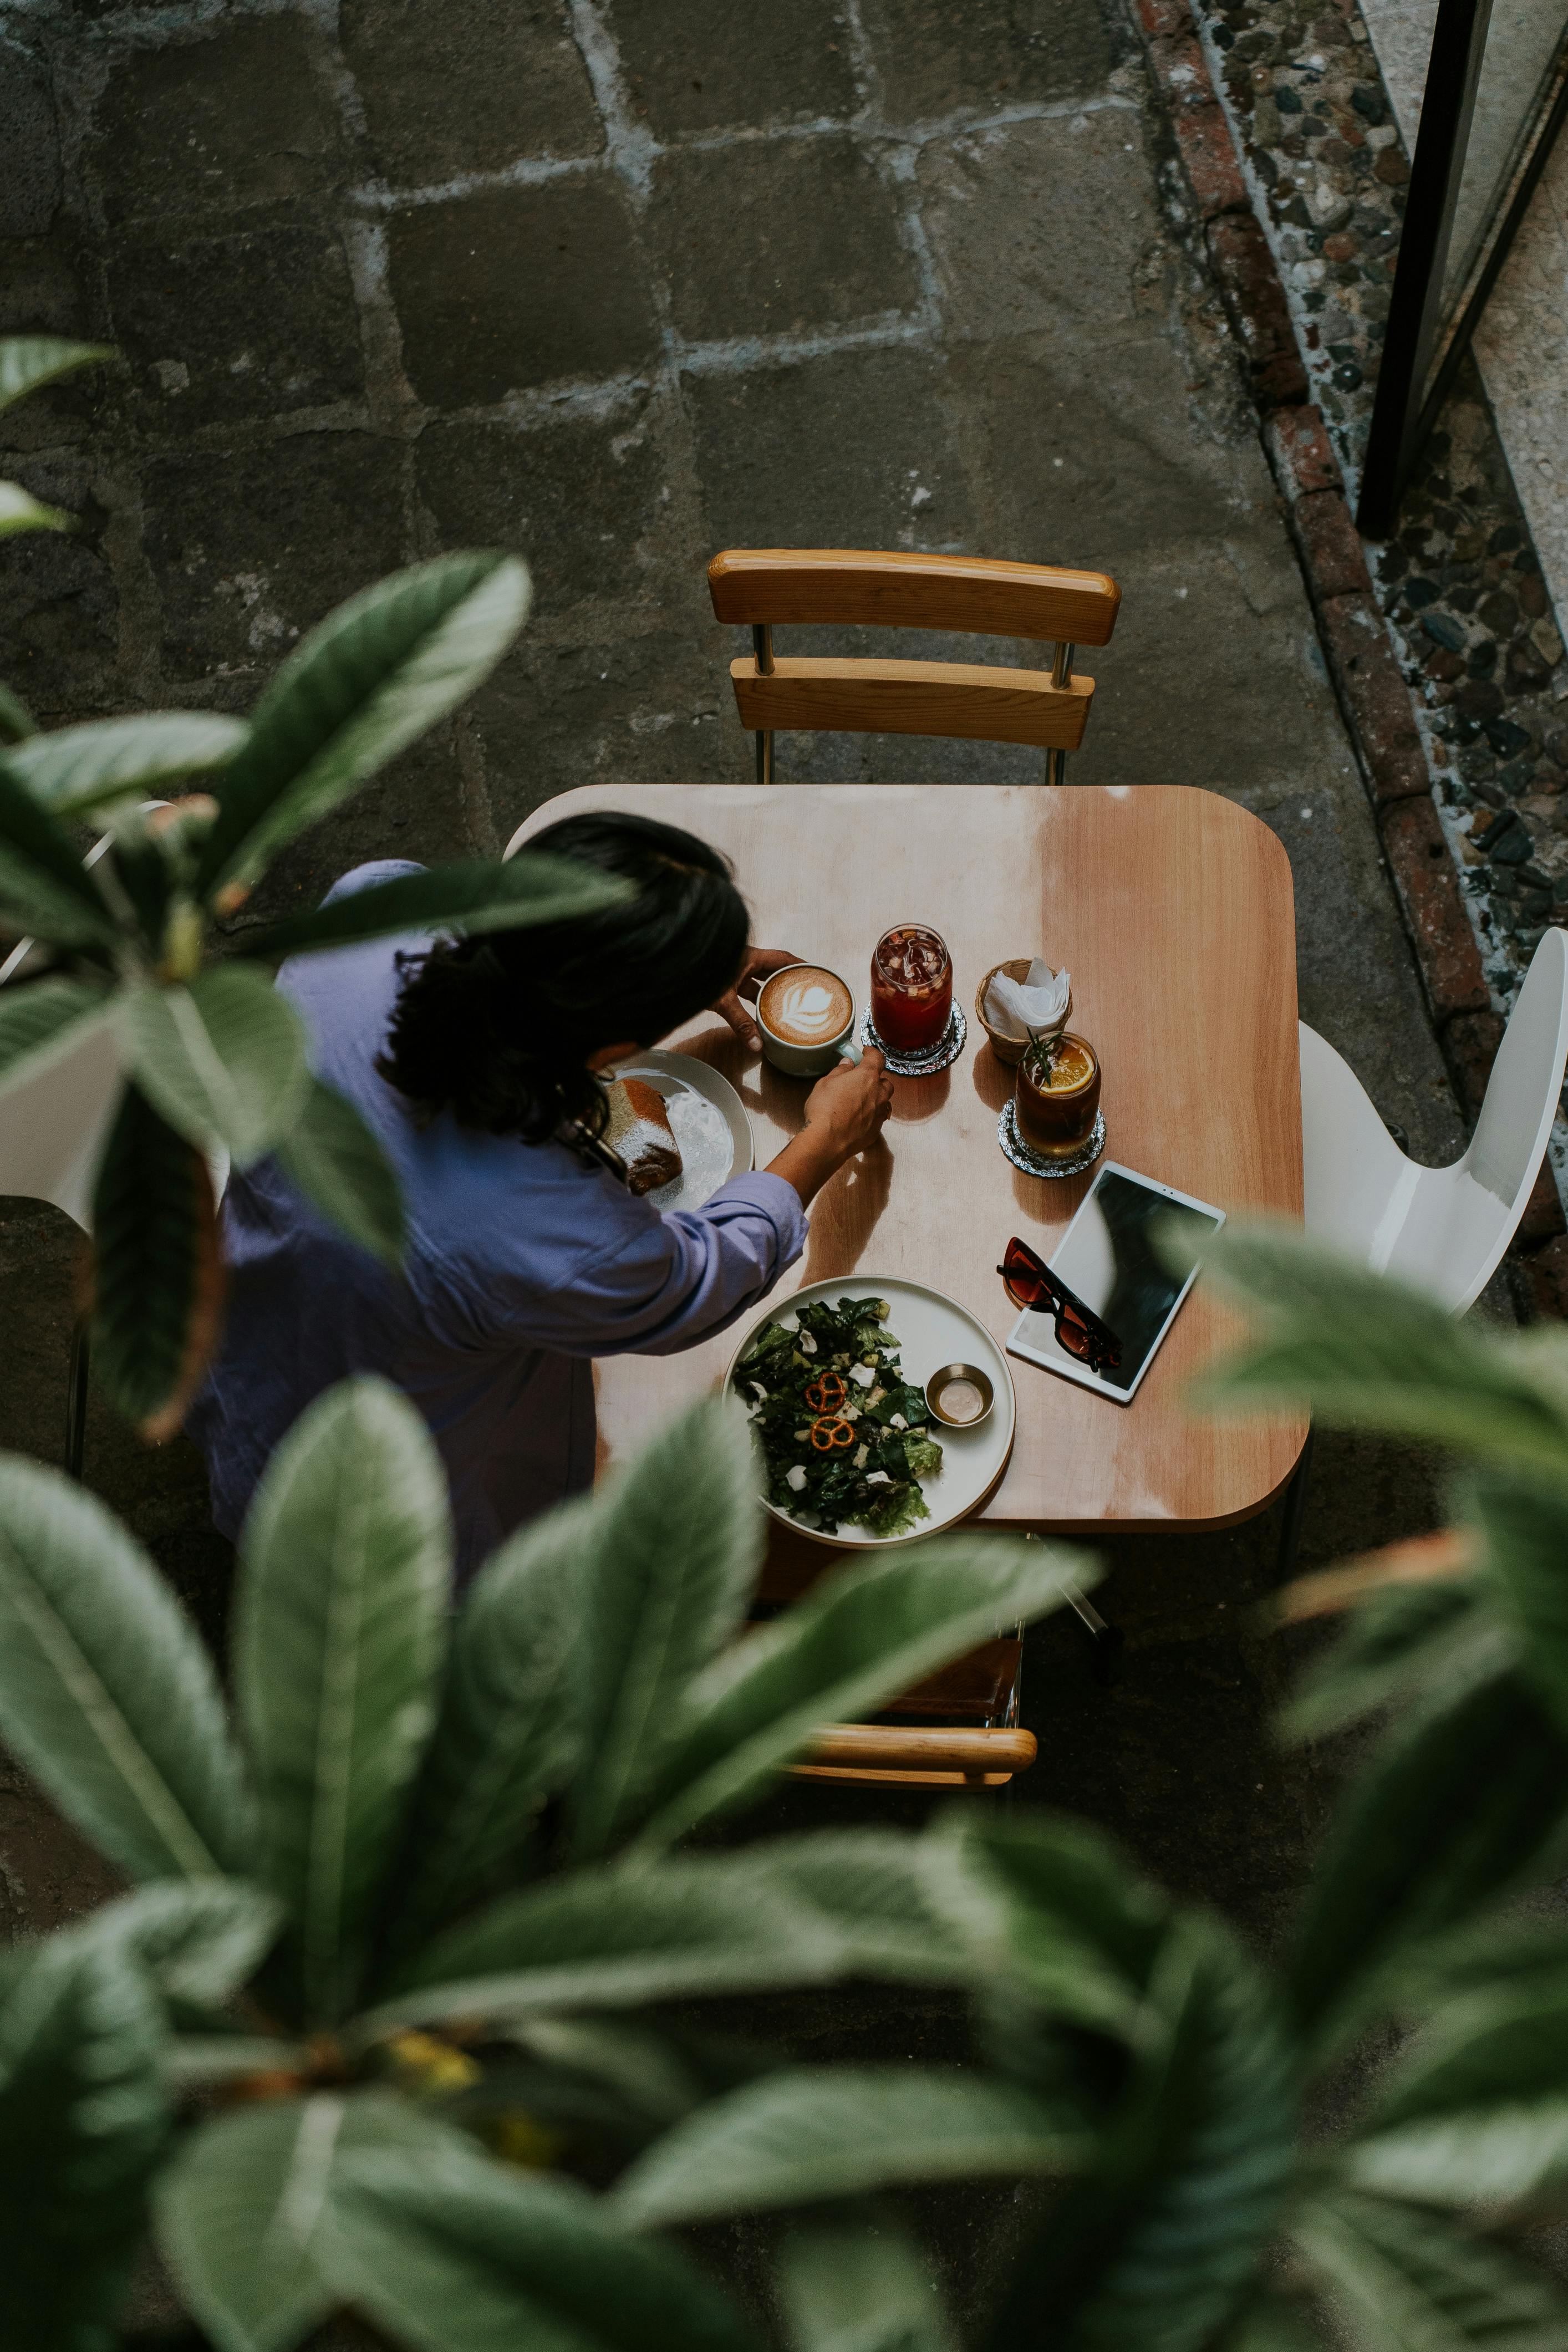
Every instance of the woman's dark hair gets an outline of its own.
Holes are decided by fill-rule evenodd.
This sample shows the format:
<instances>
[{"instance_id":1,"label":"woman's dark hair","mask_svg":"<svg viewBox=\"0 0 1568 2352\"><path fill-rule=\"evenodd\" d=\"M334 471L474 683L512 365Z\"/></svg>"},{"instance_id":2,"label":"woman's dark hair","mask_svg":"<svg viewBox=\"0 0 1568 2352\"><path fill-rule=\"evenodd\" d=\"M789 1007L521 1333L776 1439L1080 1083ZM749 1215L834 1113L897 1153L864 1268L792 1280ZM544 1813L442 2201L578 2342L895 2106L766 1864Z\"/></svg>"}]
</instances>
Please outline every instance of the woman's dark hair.
<instances>
[{"instance_id":1,"label":"woman's dark hair","mask_svg":"<svg viewBox=\"0 0 1568 2352\"><path fill-rule=\"evenodd\" d=\"M449 940L397 958L402 982L378 1070L427 1118L447 1108L461 1125L537 1143L572 1118L596 1132L604 1120L604 1092L585 1064L594 1050L626 1038L648 1045L718 999L739 974L749 932L748 913L723 856L686 832L644 817L607 813L567 818L531 837L529 849L595 867L632 884L636 897L605 911L555 924Z\"/></svg>"}]
</instances>

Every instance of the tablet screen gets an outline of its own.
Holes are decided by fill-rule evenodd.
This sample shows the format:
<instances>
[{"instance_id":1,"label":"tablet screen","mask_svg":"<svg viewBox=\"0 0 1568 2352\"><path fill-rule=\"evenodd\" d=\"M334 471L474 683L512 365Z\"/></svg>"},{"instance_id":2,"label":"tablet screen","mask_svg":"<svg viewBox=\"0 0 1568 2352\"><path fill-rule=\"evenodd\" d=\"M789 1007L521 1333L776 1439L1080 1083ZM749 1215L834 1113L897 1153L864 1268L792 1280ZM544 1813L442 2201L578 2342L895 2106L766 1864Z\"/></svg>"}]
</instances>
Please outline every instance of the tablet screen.
<instances>
[{"instance_id":1,"label":"tablet screen","mask_svg":"<svg viewBox=\"0 0 1568 2352\"><path fill-rule=\"evenodd\" d=\"M1100 1172L1049 1264L1060 1281L1111 1328L1121 1343L1121 1362L1100 1374L1104 1386L1130 1392L1151 1358L1190 1278L1204 1244L1224 1220L1217 1213L1172 1200L1167 1193L1121 1171L1106 1167ZM1016 1339L1039 1359L1080 1371L1081 1362L1058 1347L1050 1315L1030 1313L1022 1318ZM1156 1253L1151 1230L1162 1227L1164 1250ZM1178 1252L1173 1266L1166 1262L1173 1239ZM1190 1253L1181 1229L1189 1218Z\"/></svg>"}]
</instances>

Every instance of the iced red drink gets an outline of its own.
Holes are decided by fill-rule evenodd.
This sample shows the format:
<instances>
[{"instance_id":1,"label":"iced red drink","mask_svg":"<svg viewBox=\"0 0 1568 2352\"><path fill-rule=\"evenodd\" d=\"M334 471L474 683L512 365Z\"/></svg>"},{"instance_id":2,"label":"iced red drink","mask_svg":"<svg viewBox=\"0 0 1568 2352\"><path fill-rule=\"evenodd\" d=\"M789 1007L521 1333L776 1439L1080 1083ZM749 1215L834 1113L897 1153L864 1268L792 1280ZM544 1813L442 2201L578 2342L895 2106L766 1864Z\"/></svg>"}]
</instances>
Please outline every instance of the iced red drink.
<instances>
[{"instance_id":1,"label":"iced red drink","mask_svg":"<svg viewBox=\"0 0 1568 2352\"><path fill-rule=\"evenodd\" d=\"M924 1052L937 1045L948 1029L952 1011L952 974L951 959L942 938L928 927L911 923L894 926L879 941L870 964L871 1021L881 1041L896 1054Z\"/></svg>"}]
</instances>

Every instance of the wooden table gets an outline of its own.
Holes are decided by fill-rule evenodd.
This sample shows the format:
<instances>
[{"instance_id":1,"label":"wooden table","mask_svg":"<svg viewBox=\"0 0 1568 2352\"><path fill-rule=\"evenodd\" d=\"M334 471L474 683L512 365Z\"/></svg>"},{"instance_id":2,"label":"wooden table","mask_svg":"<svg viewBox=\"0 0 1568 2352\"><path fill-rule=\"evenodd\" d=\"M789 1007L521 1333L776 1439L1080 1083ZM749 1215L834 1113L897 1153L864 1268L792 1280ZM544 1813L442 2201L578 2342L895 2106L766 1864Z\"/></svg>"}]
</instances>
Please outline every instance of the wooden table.
<instances>
[{"instance_id":1,"label":"wooden table","mask_svg":"<svg viewBox=\"0 0 1568 2352\"><path fill-rule=\"evenodd\" d=\"M523 835L579 811L626 808L683 826L728 852L753 914L752 938L840 971L864 1006L873 943L896 920L929 922L948 940L971 1036L959 1063L935 1079L899 1080L884 1145L849 1164L816 1198L805 1254L771 1297L835 1276L904 1275L963 1301L1003 1344L1016 1316L994 1269L1014 1231L1048 1256L1092 1179L1032 1179L1013 1170L996 1145L996 1118L1013 1086L973 1016L975 988L995 961L1037 951L1072 973L1073 1024L1101 1055L1107 1157L1227 1210L1300 1217L1302 1180L1292 881L1284 848L1258 819L1216 794L1181 787L591 786L563 794L535 814ZM1014 1359L1018 1424L1011 1465L980 1517L1063 1532L1186 1530L1231 1525L1261 1510L1289 1476L1307 1433L1303 1420L1207 1420L1184 1409L1184 1386L1237 1333L1237 1325L1200 1285L1184 1306L1132 1403L1125 1407ZM595 1364L601 1468L626 1456L665 1419L720 1379L737 1339L733 1330L678 1357L606 1359ZM798 1127L805 1087L746 1054L724 1026L707 1014L668 1045L711 1062L739 1087L750 1114L762 1168Z\"/></svg>"}]
</instances>

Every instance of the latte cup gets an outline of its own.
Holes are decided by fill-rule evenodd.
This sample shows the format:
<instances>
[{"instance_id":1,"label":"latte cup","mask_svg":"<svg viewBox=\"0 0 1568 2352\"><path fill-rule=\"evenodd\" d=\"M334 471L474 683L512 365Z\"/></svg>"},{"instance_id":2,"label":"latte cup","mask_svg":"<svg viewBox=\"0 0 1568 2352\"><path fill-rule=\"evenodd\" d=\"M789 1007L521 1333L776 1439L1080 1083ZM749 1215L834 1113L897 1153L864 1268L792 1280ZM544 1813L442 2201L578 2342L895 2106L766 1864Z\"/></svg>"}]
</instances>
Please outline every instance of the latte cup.
<instances>
[{"instance_id":1,"label":"latte cup","mask_svg":"<svg viewBox=\"0 0 1568 2352\"><path fill-rule=\"evenodd\" d=\"M766 980L758 993L756 1015L763 1056L773 1066L788 1075L813 1078L823 1076L840 1060L858 1066L862 1052L854 1040L855 1011L853 993L842 978L826 966L804 962L783 968ZM784 1021L788 1007L793 1034L784 1034L773 1025L763 1006L770 999L779 1021ZM824 1034L808 1041L804 1034L816 1018L824 1022ZM847 1013L835 1019L834 991L840 992ZM805 976L821 974L821 984L813 986ZM828 1000L824 1005L815 1003L817 997Z\"/></svg>"}]
</instances>

